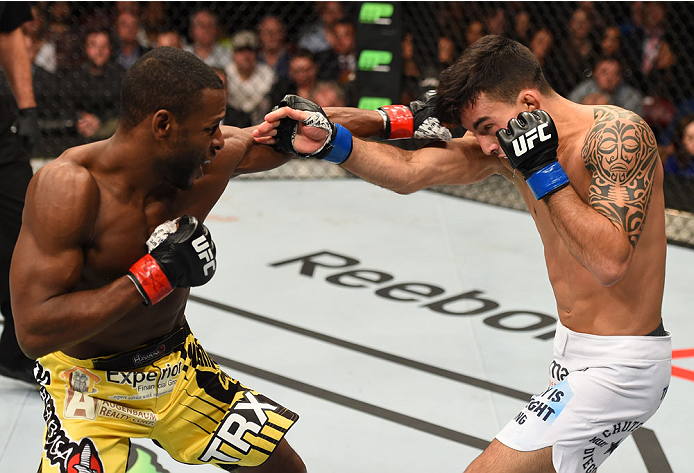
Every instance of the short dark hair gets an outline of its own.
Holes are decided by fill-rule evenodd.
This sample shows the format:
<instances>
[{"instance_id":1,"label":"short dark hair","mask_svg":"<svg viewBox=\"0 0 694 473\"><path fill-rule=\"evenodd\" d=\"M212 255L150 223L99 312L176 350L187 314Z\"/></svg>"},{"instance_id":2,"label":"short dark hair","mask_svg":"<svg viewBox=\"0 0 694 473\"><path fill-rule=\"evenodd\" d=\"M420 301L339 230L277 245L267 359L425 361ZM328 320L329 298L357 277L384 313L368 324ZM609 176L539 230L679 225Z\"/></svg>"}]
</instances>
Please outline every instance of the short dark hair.
<instances>
[{"instance_id":1,"label":"short dark hair","mask_svg":"<svg viewBox=\"0 0 694 473\"><path fill-rule=\"evenodd\" d=\"M468 47L459 59L441 73L436 102L436 113L440 120L447 123L460 123L461 110L475 104L482 92L495 99L510 103L514 103L520 91L526 88L535 88L544 94L550 94L554 91L544 77L541 66L531 51L518 42L502 36L488 34Z\"/></svg>"},{"instance_id":2,"label":"short dark hair","mask_svg":"<svg viewBox=\"0 0 694 473\"><path fill-rule=\"evenodd\" d=\"M124 76L121 91L121 125L127 129L131 129L141 123L147 115L162 109L168 110L177 117L184 120L197 105L197 100L204 89L224 89L223 83L214 71L201 60L193 54L173 47L158 47L140 57Z\"/></svg>"}]
</instances>

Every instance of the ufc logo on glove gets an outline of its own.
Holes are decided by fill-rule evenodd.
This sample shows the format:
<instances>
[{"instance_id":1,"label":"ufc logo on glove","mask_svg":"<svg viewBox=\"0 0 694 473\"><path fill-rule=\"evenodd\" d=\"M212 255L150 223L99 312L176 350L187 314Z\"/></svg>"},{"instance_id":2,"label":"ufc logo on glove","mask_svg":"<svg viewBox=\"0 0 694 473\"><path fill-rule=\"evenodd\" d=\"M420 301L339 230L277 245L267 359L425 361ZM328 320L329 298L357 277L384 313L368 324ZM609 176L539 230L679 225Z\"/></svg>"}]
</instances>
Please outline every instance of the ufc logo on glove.
<instances>
[{"instance_id":1,"label":"ufc logo on glove","mask_svg":"<svg viewBox=\"0 0 694 473\"><path fill-rule=\"evenodd\" d=\"M196 239L192 242L192 246L197 253L200 260L208 261L203 267L203 271L205 276L209 276L209 270L212 269L213 273L216 269L216 261L210 249L210 244L207 239L206 235L202 235Z\"/></svg>"},{"instance_id":2,"label":"ufc logo on glove","mask_svg":"<svg viewBox=\"0 0 694 473\"><path fill-rule=\"evenodd\" d=\"M542 123L537 128L533 128L524 134L513 140L512 143L514 150L516 156L520 156L526 153L530 149L534 149L534 142L538 137L541 143L553 137L551 134L545 134L544 129L550 124L546 123Z\"/></svg>"}]
</instances>

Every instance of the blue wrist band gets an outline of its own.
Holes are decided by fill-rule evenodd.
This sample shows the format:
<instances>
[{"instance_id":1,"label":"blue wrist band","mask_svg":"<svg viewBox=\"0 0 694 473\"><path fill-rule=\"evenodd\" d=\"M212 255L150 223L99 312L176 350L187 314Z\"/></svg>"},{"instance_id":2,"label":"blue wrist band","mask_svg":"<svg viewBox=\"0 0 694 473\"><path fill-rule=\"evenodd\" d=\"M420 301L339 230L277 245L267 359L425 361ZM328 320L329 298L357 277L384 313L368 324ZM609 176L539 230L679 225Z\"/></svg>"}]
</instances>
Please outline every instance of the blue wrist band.
<instances>
[{"instance_id":1,"label":"blue wrist band","mask_svg":"<svg viewBox=\"0 0 694 473\"><path fill-rule=\"evenodd\" d=\"M569 183L569 178L557 160L532 174L526 181L537 201L548 194L565 186Z\"/></svg>"},{"instance_id":2,"label":"blue wrist band","mask_svg":"<svg viewBox=\"0 0 694 473\"><path fill-rule=\"evenodd\" d=\"M331 144L332 148L329 154L322 159L337 164L342 164L351 154L353 146L352 134L340 124L336 124L336 134Z\"/></svg>"}]
</instances>

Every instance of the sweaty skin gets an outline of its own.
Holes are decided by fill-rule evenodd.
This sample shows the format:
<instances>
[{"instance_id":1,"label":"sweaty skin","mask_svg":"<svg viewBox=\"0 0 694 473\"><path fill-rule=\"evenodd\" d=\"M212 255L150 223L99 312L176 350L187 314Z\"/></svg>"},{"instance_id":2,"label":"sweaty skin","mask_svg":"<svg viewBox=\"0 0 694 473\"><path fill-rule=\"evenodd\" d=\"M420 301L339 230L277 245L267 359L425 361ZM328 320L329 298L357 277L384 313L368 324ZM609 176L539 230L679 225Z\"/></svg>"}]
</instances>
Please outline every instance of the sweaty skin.
<instances>
[{"instance_id":1,"label":"sweaty skin","mask_svg":"<svg viewBox=\"0 0 694 473\"><path fill-rule=\"evenodd\" d=\"M563 325L574 331L599 335L646 335L660 324L665 271L666 242L664 224L663 172L653 133L639 116L617 107L579 105L557 95L545 96L534 88L521 92L516 104L501 103L482 95L473 106L463 111L461 123L469 131L464 137L445 142L436 142L413 152L383 144L354 139L353 153L342 166L363 179L403 194L442 184L469 184L499 173L515 184L526 204L542 239L548 273L557 303L558 314ZM559 135L558 159L570 179L571 185L537 201L519 172L514 172L499 145L495 133L520 111L544 109L553 117ZM331 120L365 135L380 135L383 119L374 111L327 108ZM287 115L300 120L307 113L284 108L270 113L253 134L258 143L273 143L278 120ZM300 132L294 145L309 153L316 147L316 137Z\"/></svg>"},{"instance_id":2,"label":"sweaty skin","mask_svg":"<svg viewBox=\"0 0 694 473\"><path fill-rule=\"evenodd\" d=\"M32 358L59 350L75 358L89 358L112 354L139 346L182 325L189 289L177 289L155 306L145 306L133 283L125 276L130 266L146 253L145 241L157 225L185 214L190 214L203 221L221 195L230 179L239 174L271 169L284 163L290 158L274 152L271 148L254 144L250 130L218 126L225 113L224 90L205 89L202 104L187 120L173 123L173 139L152 139L152 114L126 135L121 129L112 138L70 149L38 171L28 190L21 232L16 246L11 270L12 302L16 314L18 338L23 349Z\"/></svg>"}]
</instances>

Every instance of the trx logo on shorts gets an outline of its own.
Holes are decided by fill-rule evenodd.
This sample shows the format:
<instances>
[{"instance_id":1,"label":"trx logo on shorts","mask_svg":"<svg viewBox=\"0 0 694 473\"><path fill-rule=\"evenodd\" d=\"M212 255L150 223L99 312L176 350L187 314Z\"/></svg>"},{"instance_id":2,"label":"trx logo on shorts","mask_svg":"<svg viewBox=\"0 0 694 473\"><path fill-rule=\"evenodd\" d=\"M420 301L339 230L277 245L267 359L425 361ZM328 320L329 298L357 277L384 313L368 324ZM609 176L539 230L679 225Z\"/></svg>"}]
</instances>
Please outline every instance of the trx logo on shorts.
<instances>
[{"instance_id":1,"label":"trx logo on shorts","mask_svg":"<svg viewBox=\"0 0 694 473\"><path fill-rule=\"evenodd\" d=\"M244 391L244 397L236 401L224 418L200 457L199 461L208 462L215 460L220 462L231 463L238 462L241 456L248 454L253 446L244 437L247 432L258 435L268 420L265 410L274 411L278 407L274 404L259 402L255 395L249 391ZM243 402L244 398L247 402Z\"/></svg>"},{"instance_id":2,"label":"trx logo on shorts","mask_svg":"<svg viewBox=\"0 0 694 473\"><path fill-rule=\"evenodd\" d=\"M548 123L544 123L532 129L512 141L513 148L516 156L520 156L524 154L530 149L534 149L534 141L539 138L540 142L546 141L552 137L552 135L545 135L544 130L549 124Z\"/></svg>"},{"instance_id":3,"label":"trx logo on shorts","mask_svg":"<svg viewBox=\"0 0 694 473\"><path fill-rule=\"evenodd\" d=\"M90 394L97 392L96 385L100 380L100 377L83 368L78 367L74 367L61 373L60 377L66 381L66 396L64 402L63 417L70 419L83 419L94 420L96 417L97 400L91 397Z\"/></svg>"},{"instance_id":4,"label":"trx logo on shorts","mask_svg":"<svg viewBox=\"0 0 694 473\"><path fill-rule=\"evenodd\" d=\"M562 382L549 388L539 395L533 396L531 400L519 414L514 419L519 425L523 425L527 421L529 416L535 416L544 422L552 424L566 406L573 396L573 392L567 381Z\"/></svg>"}]
</instances>

